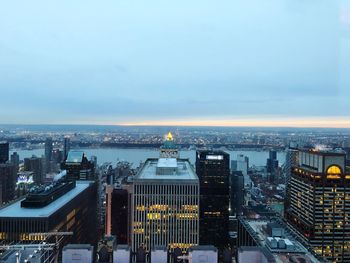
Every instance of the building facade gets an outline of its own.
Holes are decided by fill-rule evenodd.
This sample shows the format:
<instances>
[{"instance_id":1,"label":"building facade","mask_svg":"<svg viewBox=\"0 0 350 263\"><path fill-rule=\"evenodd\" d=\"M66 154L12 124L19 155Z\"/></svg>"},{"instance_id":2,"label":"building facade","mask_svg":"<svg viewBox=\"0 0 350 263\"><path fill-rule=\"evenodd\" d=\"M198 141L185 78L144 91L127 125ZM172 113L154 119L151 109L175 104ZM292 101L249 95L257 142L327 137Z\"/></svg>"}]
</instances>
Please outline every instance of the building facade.
<instances>
[{"instance_id":1,"label":"building facade","mask_svg":"<svg viewBox=\"0 0 350 263\"><path fill-rule=\"evenodd\" d=\"M160 246L164 246L170 249L180 248L184 251L190 247L198 244L199 238L199 183L198 178L191 165L187 159L164 158L158 159L148 159L135 177L133 184L132 207L132 250L135 251L142 246L146 251L150 251L154 248Z\"/></svg>"},{"instance_id":2,"label":"building facade","mask_svg":"<svg viewBox=\"0 0 350 263\"><path fill-rule=\"evenodd\" d=\"M244 199L244 177L241 171L232 171L230 175L230 214L231 216L235 216L242 215L243 211Z\"/></svg>"},{"instance_id":3,"label":"building facade","mask_svg":"<svg viewBox=\"0 0 350 263\"><path fill-rule=\"evenodd\" d=\"M83 243L96 244L97 239L96 210L96 183L89 181L80 181L76 182L71 182L62 184L38 193L31 193L24 199L22 199L0 209L0 240L5 244L13 242L38 242L46 240L44 233L59 231L57 232L73 232L73 236L67 236L65 243Z\"/></svg>"},{"instance_id":4,"label":"building facade","mask_svg":"<svg viewBox=\"0 0 350 263\"><path fill-rule=\"evenodd\" d=\"M34 177L33 178L34 182L39 184L43 182L44 169L43 166L43 159L35 156L32 156L32 157L24 159L24 171L31 171L34 173Z\"/></svg>"},{"instance_id":5,"label":"building facade","mask_svg":"<svg viewBox=\"0 0 350 263\"><path fill-rule=\"evenodd\" d=\"M299 156L298 164L292 168L292 172L290 182L289 205L286 209L286 216L289 223L297 232L300 236L316 253L332 262L350 262L350 222L349 218L350 210L350 173L345 167L346 154L341 152L329 152L309 150L309 151L300 151Z\"/></svg>"},{"instance_id":6,"label":"building facade","mask_svg":"<svg viewBox=\"0 0 350 263\"><path fill-rule=\"evenodd\" d=\"M53 145L52 138L47 138L45 142L45 173L50 173L51 171L51 163L52 157Z\"/></svg>"},{"instance_id":7,"label":"building facade","mask_svg":"<svg viewBox=\"0 0 350 263\"><path fill-rule=\"evenodd\" d=\"M7 142L0 142L0 164L5 163L9 160L9 143Z\"/></svg>"},{"instance_id":8,"label":"building facade","mask_svg":"<svg viewBox=\"0 0 350 263\"><path fill-rule=\"evenodd\" d=\"M67 179L70 180L94 180L95 178L95 174L94 170L95 170L94 164L90 161L89 161L83 151L75 151L71 150L68 154L68 156L65 162L61 164L61 169L68 171L67 172Z\"/></svg>"},{"instance_id":9,"label":"building facade","mask_svg":"<svg viewBox=\"0 0 350 263\"><path fill-rule=\"evenodd\" d=\"M10 201L14 199L15 195L16 177L16 168L13 164L7 163L5 164L0 164L0 205L1 205Z\"/></svg>"},{"instance_id":10,"label":"building facade","mask_svg":"<svg viewBox=\"0 0 350 263\"><path fill-rule=\"evenodd\" d=\"M196 172L199 178L200 184L200 245L213 245L220 249L227 247L229 242L229 201L229 180L230 170L229 165L230 159L229 154L221 151L197 151L196 158Z\"/></svg>"}]
</instances>

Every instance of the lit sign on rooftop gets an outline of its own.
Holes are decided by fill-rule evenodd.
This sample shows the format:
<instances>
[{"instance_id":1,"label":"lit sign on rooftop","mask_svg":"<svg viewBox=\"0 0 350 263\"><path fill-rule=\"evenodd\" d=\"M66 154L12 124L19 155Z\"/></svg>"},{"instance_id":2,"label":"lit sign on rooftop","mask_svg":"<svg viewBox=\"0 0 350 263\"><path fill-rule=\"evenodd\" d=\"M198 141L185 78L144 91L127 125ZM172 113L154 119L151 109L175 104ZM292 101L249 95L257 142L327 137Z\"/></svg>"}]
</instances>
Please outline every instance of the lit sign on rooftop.
<instances>
[{"instance_id":1,"label":"lit sign on rooftop","mask_svg":"<svg viewBox=\"0 0 350 263\"><path fill-rule=\"evenodd\" d=\"M223 155L207 155L206 158L208 160L223 160Z\"/></svg>"}]
</instances>

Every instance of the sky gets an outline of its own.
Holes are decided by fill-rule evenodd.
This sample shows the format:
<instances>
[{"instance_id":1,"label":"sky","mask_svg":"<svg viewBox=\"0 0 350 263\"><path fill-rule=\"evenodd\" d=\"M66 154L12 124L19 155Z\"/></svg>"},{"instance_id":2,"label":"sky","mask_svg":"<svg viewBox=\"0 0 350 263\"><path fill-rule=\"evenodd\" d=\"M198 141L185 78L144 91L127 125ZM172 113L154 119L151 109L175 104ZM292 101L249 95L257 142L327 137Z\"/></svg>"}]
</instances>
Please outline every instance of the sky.
<instances>
[{"instance_id":1,"label":"sky","mask_svg":"<svg viewBox=\"0 0 350 263\"><path fill-rule=\"evenodd\" d=\"M13 0L0 2L0 123L13 124L58 124L193 125L244 126L277 126L350 127L350 0L184 0L150 0L146 1L126 0L91 1L87 0L62 0L58 1L34 0L30 1Z\"/></svg>"}]
</instances>

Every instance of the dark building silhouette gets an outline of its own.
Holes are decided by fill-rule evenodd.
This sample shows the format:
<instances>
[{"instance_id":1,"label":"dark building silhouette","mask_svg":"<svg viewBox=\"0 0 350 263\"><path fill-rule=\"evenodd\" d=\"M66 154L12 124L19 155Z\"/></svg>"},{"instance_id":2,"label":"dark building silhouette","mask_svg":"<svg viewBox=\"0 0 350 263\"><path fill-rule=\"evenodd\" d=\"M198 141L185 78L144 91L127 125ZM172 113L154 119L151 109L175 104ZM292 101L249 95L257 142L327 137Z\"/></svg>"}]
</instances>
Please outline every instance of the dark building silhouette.
<instances>
[{"instance_id":1,"label":"dark building silhouette","mask_svg":"<svg viewBox=\"0 0 350 263\"><path fill-rule=\"evenodd\" d=\"M278 167L279 164L277 158L277 152L275 150L271 150L269 153L269 158L267 160L267 172L270 173L274 173Z\"/></svg>"},{"instance_id":2,"label":"dark building silhouette","mask_svg":"<svg viewBox=\"0 0 350 263\"><path fill-rule=\"evenodd\" d=\"M68 156L65 162L61 164L61 169L66 170L67 172L67 179L70 180L95 180L94 165L91 161L88 160L83 151L73 151L73 150L68 153Z\"/></svg>"},{"instance_id":3,"label":"dark building silhouette","mask_svg":"<svg viewBox=\"0 0 350 263\"><path fill-rule=\"evenodd\" d=\"M229 242L228 238L229 224L229 180L230 170L229 166L230 160L229 154L222 151L197 151L196 156L196 172L200 181L200 241L200 245L213 245L220 249L226 248Z\"/></svg>"},{"instance_id":4,"label":"dark building silhouette","mask_svg":"<svg viewBox=\"0 0 350 263\"><path fill-rule=\"evenodd\" d=\"M11 165L12 163L15 166L16 170L17 173L19 169L19 167L20 159L18 154L16 153L18 152L13 152L13 153L10 158Z\"/></svg>"},{"instance_id":5,"label":"dark building silhouette","mask_svg":"<svg viewBox=\"0 0 350 263\"><path fill-rule=\"evenodd\" d=\"M47 138L45 142L45 173L49 173L51 172L51 168L52 152L53 151L52 138Z\"/></svg>"},{"instance_id":6,"label":"dark building silhouette","mask_svg":"<svg viewBox=\"0 0 350 263\"><path fill-rule=\"evenodd\" d=\"M66 236L62 244L73 243L85 243L95 245L97 242L97 218L96 214L97 204L97 183L90 181L67 182L63 181L54 183L56 184L49 187L38 188L30 193L26 198L13 203L0 209L0 241L8 242L29 242L45 240L45 236L40 233L56 232L54 231L63 232L69 231L73 232L73 236ZM32 236L31 233L38 233Z\"/></svg>"},{"instance_id":7,"label":"dark building silhouette","mask_svg":"<svg viewBox=\"0 0 350 263\"><path fill-rule=\"evenodd\" d=\"M7 142L0 142L0 164L5 163L9 160L9 143Z\"/></svg>"},{"instance_id":8,"label":"dark building silhouette","mask_svg":"<svg viewBox=\"0 0 350 263\"><path fill-rule=\"evenodd\" d=\"M64 139L63 151L63 155L64 161L65 161L67 157L70 150L70 138L66 137Z\"/></svg>"},{"instance_id":9,"label":"dark building silhouette","mask_svg":"<svg viewBox=\"0 0 350 263\"><path fill-rule=\"evenodd\" d=\"M346 167L345 163L346 159L346 154L342 152L332 152L324 151L307 150L300 151L297 165L293 166L290 181L290 190L287 196L289 203L285 210L286 217L290 225L294 228L305 243L312 247L313 251L318 255L324 257L331 262L350 262L350 222L349 218L350 208L350 172Z\"/></svg>"},{"instance_id":10,"label":"dark building silhouette","mask_svg":"<svg viewBox=\"0 0 350 263\"><path fill-rule=\"evenodd\" d=\"M230 214L234 216L241 215L243 211L244 197L244 177L242 172L240 171L232 171L230 177L230 200L231 212Z\"/></svg>"},{"instance_id":11,"label":"dark building silhouette","mask_svg":"<svg viewBox=\"0 0 350 263\"><path fill-rule=\"evenodd\" d=\"M16 176L16 169L14 165L9 163L5 163L7 164L0 164L0 205L1 205L10 201L14 199L15 194Z\"/></svg>"},{"instance_id":12,"label":"dark building silhouette","mask_svg":"<svg viewBox=\"0 0 350 263\"><path fill-rule=\"evenodd\" d=\"M114 189L111 194L112 194L111 199L111 226L110 224L111 230L111 235L116 236L118 244L126 244L129 242L128 237L128 224L129 206L128 201L129 195L127 190L119 189Z\"/></svg>"},{"instance_id":13,"label":"dark building silhouette","mask_svg":"<svg viewBox=\"0 0 350 263\"><path fill-rule=\"evenodd\" d=\"M38 183L38 184L43 182L43 176L44 172L43 165L43 159L35 156L30 157L32 158L25 158L24 161L24 171L32 171L34 174L34 178L33 176L34 183Z\"/></svg>"},{"instance_id":14,"label":"dark building silhouette","mask_svg":"<svg viewBox=\"0 0 350 263\"><path fill-rule=\"evenodd\" d=\"M278 171L279 165L279 163L277 159L277 152L274 150L270 150L269 154L269 158L267 160L266 169L267 167L267 172L269 175L269 180L270 182L274 182L276 180L276 176Z\"/></svg>"}]
</instances>

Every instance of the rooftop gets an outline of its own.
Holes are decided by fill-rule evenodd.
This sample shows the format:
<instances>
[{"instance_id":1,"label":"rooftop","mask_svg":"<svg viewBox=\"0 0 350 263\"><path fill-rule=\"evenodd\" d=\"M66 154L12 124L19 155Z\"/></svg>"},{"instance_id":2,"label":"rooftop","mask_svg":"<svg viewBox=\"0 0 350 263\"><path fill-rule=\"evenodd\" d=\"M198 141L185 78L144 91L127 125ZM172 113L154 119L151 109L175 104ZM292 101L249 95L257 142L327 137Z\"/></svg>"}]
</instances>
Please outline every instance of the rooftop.
<instances>
[{"instance_id":1,"label":"rooftop","mask_svg":"<svg viewBox=\"0 0 350 263\"><path fill-rule=\"evenodd\" d=\"M143 166L135 177L134 181L147 180L176 180L174 181L183 180L189 180L198 181L198 178L195 172L188 159L163 158L158 159L147 159ZM178 168L167 174L161 173L163 174L157 174L157 168Z\"/></svg>"},{"instance_id":2,"label":"rooftop","mask_svg":"<svg viewBox=\"0 0 350 263\"><path fill-rule=\"evenodd\" d=\"M274 257L276 262L279 263L286 262L286 256L290 254L297 255L304 257L308 259L313 260L312 262L319 262L301 243L297 241L289 231L289 230L286 226L279 223L275 221L260 219L262 220L250 219L245 219L244 221L247 226L249 226L245 228L250 232L255 233L254 237L258 244L262 247L267 249ZM271 248L267 243L268 239L271 238L266 231L267 229L267 225L272 223L273 228L278 226L285 229L283 238L287 246L288 245L292 245L295 246L291 249L285 248L287 249ZM279 237L274 239L279 240Z\"/></svg>"},{"instance_id":3,"label":"rooftop","mask_svg":"<svg viewBox=\"0 0 350 263\"><path fill-rule=\"evenodd\" d=\"M84 152L82 151L76 151L70 150L72 151L69 151L67 158L66 163L81 163L83 159L84 155Z\"/></svg>"},{"instance_id":4,"label":"rooftop","mask_svg":"<svg viewBox=\"0 0 350 263\"><path fill-rule=\"evenodd\" d=\"M89 187L92 181L76 181L76 187L71 190L48 205L44 207L40 208L27 208L21 207L21 203L24 199L19 200L11 204L0 209L0 218L13 218L11 217L21 218L36 217L34 218L48 217L54 213L63 206L67 203L72 200L82 192Z\"/></svg>"},{"instance_id":5,"label":"rooftop","mask_svg":"<svg viewBox=\"0 0 350 263\"><path fill-rule=\"evenodd\" d=\"M177 163L177 159L175 158L159 158L158 160L157 167L162 168L176 168L178 167Z\"/></svg>"}]
</instances>

